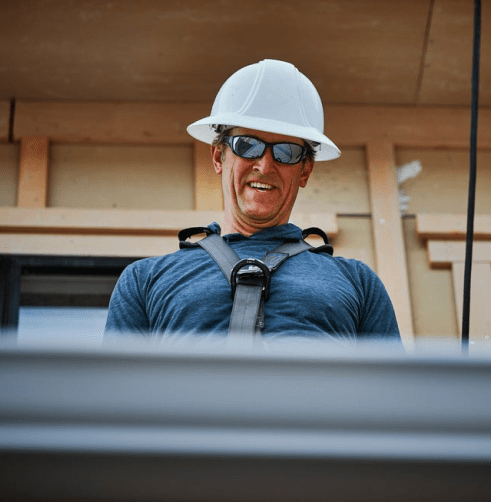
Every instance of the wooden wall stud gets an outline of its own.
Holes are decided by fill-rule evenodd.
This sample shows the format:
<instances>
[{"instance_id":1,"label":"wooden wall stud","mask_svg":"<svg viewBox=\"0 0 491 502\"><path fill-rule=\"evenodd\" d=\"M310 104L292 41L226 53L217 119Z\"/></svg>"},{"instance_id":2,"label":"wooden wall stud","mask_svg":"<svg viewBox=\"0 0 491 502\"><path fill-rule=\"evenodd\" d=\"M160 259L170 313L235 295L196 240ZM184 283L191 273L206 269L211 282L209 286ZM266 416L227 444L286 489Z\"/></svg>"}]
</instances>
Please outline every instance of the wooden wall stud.
<instances>
[{"instance_id":1,"label":"wooden wall stud","mask_svg":"<svg viewBox=\"0 0 491 502\"><path fill-rule=\"evenodd\" d=\"M9 138L10 112L10 102L3 99L0 103L0 141L7 142Z\"/></svg>"},{"instance_id":2,"label":"wooden wall stud","mask_svg":"<svg viewBox=\"0 0 491 502\"><path fill-rule=\"evenodd\" d=\"M371 141L366 148L368 165L375 253L377 272L385 286L394 305L402 337L405 343L409 345L413 342L414 336L404 240L399 206L398 191L395 168L393 146L388 140Z\"/></svg>"},{"instance_id":3,"label":"wooden wall stud","mask_svg":"<svg viewBox=\"0 0 491 502\"><path fill-rule=\"evenodd\" d=\"M47 137L22 137L21 142L19 172L18 199L17 204L20 207L29 207L36 208L46 207L47 195L48 169L48 159L49 141Z\"/></svg>"}]
</instances>

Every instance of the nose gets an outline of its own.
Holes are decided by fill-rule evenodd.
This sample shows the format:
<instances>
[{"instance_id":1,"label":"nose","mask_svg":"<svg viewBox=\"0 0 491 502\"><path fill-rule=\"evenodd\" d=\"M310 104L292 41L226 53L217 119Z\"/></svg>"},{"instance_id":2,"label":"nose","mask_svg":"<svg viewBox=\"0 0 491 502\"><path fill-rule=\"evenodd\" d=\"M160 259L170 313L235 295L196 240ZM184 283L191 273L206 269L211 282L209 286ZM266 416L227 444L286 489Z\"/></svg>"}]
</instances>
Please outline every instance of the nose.
<instances>
[{"instance_id":1,"label":"nose","mask_svg":"<svg viewBox=\"0 0 491 502\"><path fill-rule=\"evenodd\" d=\"M274 168L275 162L273 158L271 147L267 146L263 156L255 160L254 168L264 174Z\"/></svg>"}]
</instances>

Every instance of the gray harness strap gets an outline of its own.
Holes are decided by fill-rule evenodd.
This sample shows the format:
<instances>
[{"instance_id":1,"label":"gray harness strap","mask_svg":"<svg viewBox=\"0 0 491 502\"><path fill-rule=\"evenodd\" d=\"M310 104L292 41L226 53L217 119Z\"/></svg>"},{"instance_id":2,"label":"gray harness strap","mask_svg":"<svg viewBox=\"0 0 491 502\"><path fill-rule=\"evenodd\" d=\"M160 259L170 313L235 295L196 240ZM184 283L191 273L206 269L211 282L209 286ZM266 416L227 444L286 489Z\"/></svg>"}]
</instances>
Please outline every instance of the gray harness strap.
<instances>
[{"instance_id":1,"label":"gray harness strap","mask_svg":"<svg viewBox=\"0 0 491 502\"><path fill-rule=\"evenodd\" d=\"M195 227L179 232L180 247L190 247L200 246L211 256L220 268L231 286L233 305L228 332L229 336L249 337L260 336L264 328L264 303L268 301L271 276L288 258L307 250L332 254L332 248L325 233L318 229L312 228L303 231L303 235L316 234L323 237L325 244L315 249L303 240L284 243L269 252L260 260L252 258L241 259L222 237L205 227ZM189 236L204 232L208 235L194 244L184 242Z\"/></svg>"},{"instance_id":2,"label":"gray harness strap","mask_svg":"<svg viewBox=\"0 0 491 502\"><path fill-rule=\"evenodd\" d=\"M284 243L265 255L262 260L249 258L241 260L229 245L217 234L211 234L197 243L210 254L222 271L232 287L233 305L229 327L229 336L249 336L260 335L264 328L264 303L269 299L269 289L271 273L278 269L280 265L290 257L309 249L311 246L302 240L290 243Z\"/></svg>"}]
</instances>

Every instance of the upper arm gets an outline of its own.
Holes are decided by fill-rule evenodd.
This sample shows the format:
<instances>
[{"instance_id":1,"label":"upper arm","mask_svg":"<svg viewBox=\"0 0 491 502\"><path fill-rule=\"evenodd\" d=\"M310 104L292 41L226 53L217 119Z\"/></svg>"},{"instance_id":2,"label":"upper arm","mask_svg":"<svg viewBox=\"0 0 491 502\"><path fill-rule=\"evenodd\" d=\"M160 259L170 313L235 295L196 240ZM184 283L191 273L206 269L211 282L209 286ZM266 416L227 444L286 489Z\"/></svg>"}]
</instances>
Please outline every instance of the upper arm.
<instances>
[{"instance_id":1,"label":"upper arm","mask_svg":"<svg viewBox=\"0 0 491 502\"><path fill-rule=\"evenodd\" d=\"M124 270L119 279L111 296L105 330L106 334L110 332L127 333L149 333L149 324L146 309L144 296L141 291L139 281L139 271L136 265L132 264Z\"/></svg>"},{"instance_id":2,"label":"upper arm","mask_svg":"<svg viewBox=\"0 0 491 502\"><path fill-rule=\"evenodd\" d=\"M360 271L360 275L363 288L363 305L360 322L359 333L360 337L368 337L390 339L396 340L400 338L399 330L395 313L392 303L385 287L380 279L368 266L364 266L364 269Z\"/></svg>"}]
</instances>

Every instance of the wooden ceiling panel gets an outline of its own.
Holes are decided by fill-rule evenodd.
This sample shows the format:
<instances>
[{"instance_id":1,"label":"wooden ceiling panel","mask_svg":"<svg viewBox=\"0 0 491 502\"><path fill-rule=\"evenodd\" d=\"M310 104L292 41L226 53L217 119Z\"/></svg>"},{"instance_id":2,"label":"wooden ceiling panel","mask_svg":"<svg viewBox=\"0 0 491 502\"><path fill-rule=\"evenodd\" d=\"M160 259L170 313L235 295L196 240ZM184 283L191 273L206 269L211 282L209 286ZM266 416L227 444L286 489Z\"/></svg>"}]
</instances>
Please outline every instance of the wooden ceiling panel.
<instances>
[{"instance_id":1,"label":"wooden ceiling panel","mask_svg":"<svg viewBox=\"0 0 491 502\"><path fill-rule=\"evenodd\" d=\"M217 91L226 78L238 68L265 58L289 60L312 79L326 104L391 104L466 105L470 103L473 0L241 0L184 0L180 2L145 0L120 2L96 0L73 1L59 0L0 2L0 100L17 99L85 101L188 101L211 103ZM483 1L481 63L481 106L491 106L491 4Z\"/></svg>"},{"instance_id":2,"label":"wooden ceiling panel","mask_svg":"<svg viewBox=\"0 0 491 502\"><path fill-rule=\"evenodd\" d=\"M396 1L392 0L245 0L241 1L191 0L168 2L159 0L115 1L87 0L80 2L61 0L26 0L22 2L2 2L0 6L0 100L15 97L19 99L53 100L192 101L211 102L221 84L231 73L244 65L266 58L290 60L313 80L325 103L387 103L410 104L415 100L427 19L431 0Z\"/></svg>"},{"instance_id":3,"label":"wooden ceiling panel","mask_svg":"<svg viewBox=\"0 0 491 502\"><path fill-rule=\"evenodd\" d=\"M424 62L424 70L421 89L418 100L418 104L447 105L470 105L471 99L471 87L472 61L474 2L470 0L435 0L426 55ZM482 5L480 80L480 104L484 106L491 106L491 3L484 1Z\"/></svg>"}]
</instances>

